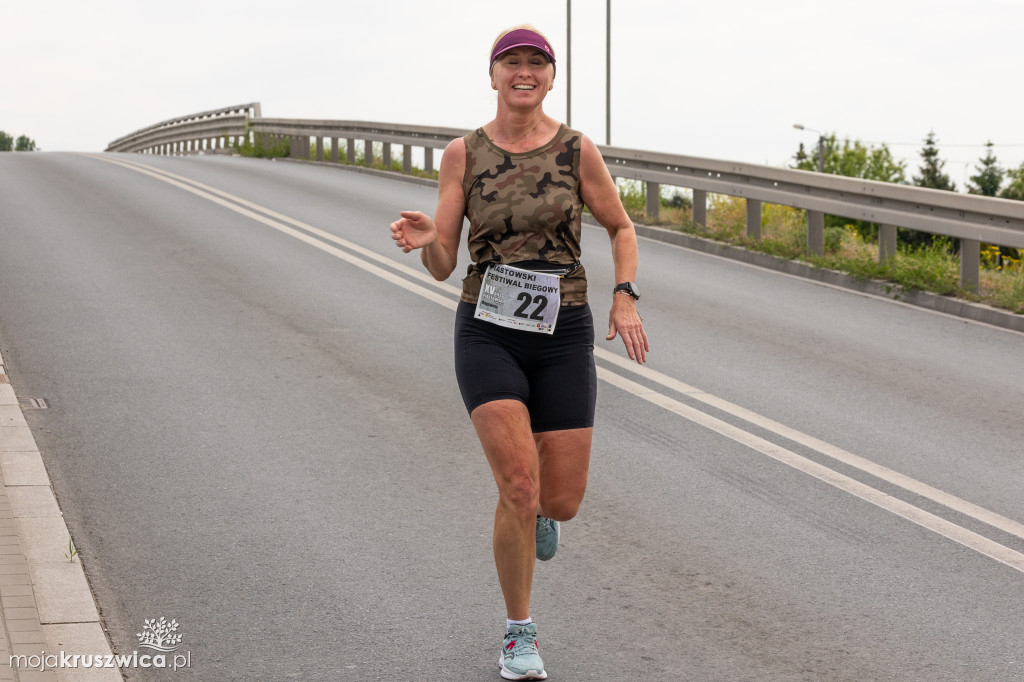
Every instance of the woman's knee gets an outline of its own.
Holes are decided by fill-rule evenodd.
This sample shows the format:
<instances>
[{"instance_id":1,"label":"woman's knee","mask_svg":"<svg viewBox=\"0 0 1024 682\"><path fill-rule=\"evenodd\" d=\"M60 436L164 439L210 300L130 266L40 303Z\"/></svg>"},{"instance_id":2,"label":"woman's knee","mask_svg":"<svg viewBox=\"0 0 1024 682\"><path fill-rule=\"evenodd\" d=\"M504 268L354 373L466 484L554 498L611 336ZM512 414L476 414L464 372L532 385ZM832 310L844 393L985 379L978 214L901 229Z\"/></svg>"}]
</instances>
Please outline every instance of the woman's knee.
<instances>
[{"instance_id":1,"label":"woman's knee","mask_svg":"<svg viewBox=\"0 0 1024 682\"><path fill-rule=\"evenodd\" d=\"M476 408L471 416L498 487L501 504L508 506L518 513L528 514L536 511L539 502L540 488L540 476L538 451L530 427L529 415L521 401L502 400L487 403Z\"/></svg>"},{"instance_id":2,"label":"woman's knee","mask_svg":"<svg viewBox=\"0 0 1024 682\"><path fill-rule=\"evenodd\" d=\"M576 516L579 510L583 496L582 494L567 494L562 492L557 494L542 497L540 505L542 515L560 522L570 520Z\"/></svg>"},{"instance_id":3,"label":"woman's knee","mask_svg":"<svg viewBox=\"0 0 1024 682\"><path fill-rule=\"evenodd\" d=\"M516 512L525 515L534 514L539 507L540 495L540 487L537 479L526 472L522 472L508 476L498 484L500 502Z\"/></svg>"}]
</instances>

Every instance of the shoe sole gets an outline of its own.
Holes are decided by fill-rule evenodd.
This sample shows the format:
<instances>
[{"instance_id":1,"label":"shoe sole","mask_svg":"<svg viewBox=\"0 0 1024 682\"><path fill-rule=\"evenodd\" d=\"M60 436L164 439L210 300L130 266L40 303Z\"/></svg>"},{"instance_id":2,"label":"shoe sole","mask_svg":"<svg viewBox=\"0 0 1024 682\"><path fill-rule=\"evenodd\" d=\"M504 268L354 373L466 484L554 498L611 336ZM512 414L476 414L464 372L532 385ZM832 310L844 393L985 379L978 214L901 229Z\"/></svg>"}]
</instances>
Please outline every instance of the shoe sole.
<instances>
[{"instance_id":1,"label":"shoe sole","mask_svg":"<svg viewBox=\"0 0 1024 682\"><path fill-rule=\"evenodd\" d=\"M503 679L512 680L543 680L547 679L547 673L543 670L539 671L531 670L524 674L516 673L508 669L504 665L504 657L502 653L499 659L500 674Z\"/></svg>"}]
</instances>

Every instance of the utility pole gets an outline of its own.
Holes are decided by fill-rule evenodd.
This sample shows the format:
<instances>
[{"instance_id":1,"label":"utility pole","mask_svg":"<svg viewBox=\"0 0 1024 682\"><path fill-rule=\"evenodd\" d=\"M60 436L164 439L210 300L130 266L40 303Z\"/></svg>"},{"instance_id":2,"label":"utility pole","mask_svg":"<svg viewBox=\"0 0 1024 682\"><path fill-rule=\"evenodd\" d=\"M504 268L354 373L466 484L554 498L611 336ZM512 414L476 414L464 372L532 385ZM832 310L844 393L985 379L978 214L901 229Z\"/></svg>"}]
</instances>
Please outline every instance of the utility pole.
<instances>
[{"instance_id":1,"label":"utility pole","mask_svg":"<svg viewBox=\"0 0 1024 682\"><path fill-rule=\"evenodd\" d=\"M606 145L611 146L611 44L611 0L606 0Z\"/></svg>"},{"instance_id":2,"label":"utility pole","mask_svg":"<svg viewBox=\"0 0 1024 682\"><path fill-rule=\"evenodd\" d=\"M565 65L566 79L567 86L566 89L567 94L566 115L566 125L571 127L571 14L571 0L567 0L567 31Z\"/></svg>"}]
</instances>

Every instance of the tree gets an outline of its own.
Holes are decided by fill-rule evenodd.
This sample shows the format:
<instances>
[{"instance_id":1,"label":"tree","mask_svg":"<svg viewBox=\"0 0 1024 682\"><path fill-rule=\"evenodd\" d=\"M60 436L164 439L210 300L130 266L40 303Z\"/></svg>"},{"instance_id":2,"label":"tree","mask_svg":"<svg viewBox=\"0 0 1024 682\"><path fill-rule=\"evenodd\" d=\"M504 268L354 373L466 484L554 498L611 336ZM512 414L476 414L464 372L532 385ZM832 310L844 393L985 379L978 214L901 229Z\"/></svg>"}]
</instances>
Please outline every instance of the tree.
<instances>
[{"instance_id":1,"label":"tree","mask_svg":"<svg viewBox=\"0 0 1024 682\"><path fill-rule=\"evenodd\" d=\"M1024 201L1024 162L1021 166L1015 169L1010 169L1006 171L1007 186L999 193L1000 197L1008 199Z\"/></svg>"},{"instance_id":2,"label":"tree","mask_svg":"<svg viewBox=\"0 0 1024 682\"><path fill-rule=\"evenodd\" d=\"M2 130L0 130L0 152L9 151L13 150L13 138Z\"/></svg>"},{"instance_id":3,"label":"tree","mask_svg":"<svg viewBox=\"0 0 1024 682\"><path fill-rule=\"evenodd\" d=\"M16 142L15 151L35 151L36 147L35 141L24 135L18 137Z\"/></svg>"},{"instance_id":4,"label":"tree","mask_svg":"<svg viewBox=\"0 0 1024 682\"><path fill-rule=\"evenodd\" d=\"M913 177L913 184L920 187L951 191L955 191L956 187L947 174L943 172L945 161L940 159L934 132L932 130L925 139L925 146L920 152L923 163L919 170L922 175Z\"/></svg>"},{"instance_id":5,"label":"tree","mask_svg":"<svg viewBox=\"0 0 1024 682\"><path fill-rule=\"evenodd\" d=\"M943 172L946 161L939 158L939 152L934 131L930 131L925 140L925 146L919 151L923 162L919 169L921 175L913 177L913 184L920 187L949 191L956 191L956 187L948 175ZM900 228L898 232L898 239L913 248L921 248L930 247L936 242L936 236L929 233ZM954 250L959 250L959 240L954 240Z\"/></svg>"},{"instance_id":6,"label":"tree","mask_svg":"<svg viewBox=\"0 0 1024 682\"><path fill-rule=\"evenodd\" d=\"M868 147L858 140L843 139L842 145L838 144L836 134L825 137L824 169L825 173L889 182L905 183L905 162L896 162L887 146L883 144L879 147ZM817 154L809 155L801 142L798 152L794 155L794 168L813 171L818 169Z\"/></svg>"},{"instance_id":7,"label":"tree","mask_svg":"<svg viewBox=\"0 0 1024 682\"><path fill-rule=\"evenodd\" d=\"M1004 177L1004 170L999 167L993 151L993 144L990 140L986 145L986 156L980 159L980 165L976 166L978 174L970 177L968 184L968 193L986 196L997 196Z\"/></svg>"},{"instance_id":8,"label":"tree","mask_svg":"<svg viewBox=\"0 0 1024 682\"><path fill-rule=\"evenodd\" d=\"M808 166L810 158L806 151L803 142L801 142L797 151L794 156L794 161L796 162L793 168L808 170L817 170L817 166L815 164L813 168Z\"/></svg>"},{"instance_id":9,"label":"tree","mask_svg":"<svg viewBox=\"0 0 1024 682\"><path fill-rule=\"evenodd\" d=\"M968 185L968 193L993 197L998 195L1005 173L1003 169L999 167L993 149L993 144L990 140L986 145L986 155L980 159L980 165L976 166L977 175L971 176ZM999 263L1005 258L1019 259L1020 255L1017 249L1001 246L998 249L1000 257Z\"/></svg>"},{"instance_id":10,"label":"tree","mask_svg":"<svg viewBox=\"0 0 1024 682\"><path fill-rule=\"evenodd\" d=\"M1001 198L1024 201L1024 162L1020 166L1014 169L1008 169L1005 173L1007 184L999 194ZM1022 250L1005 247L1001 247L1001 254L1003 258L1013 258L1019 260L1021 259Z\"/></svg>"},{"instance_id":11,"label":"tree","mask_svg":"<svg viewBox=\"0 0 1024 682\"><path fill-rule=\"evenodd\" d=\"M902 161L896 161L893 157L891 152L885 144L877 148L873 147L869 149L863 173L860 177L887 182L902 184L906 183L906 163Z\"/></svg>"},{"instance_id":12,"label":"tree","mask_svg":"<svg viewBox=\"0 0 1024 682\"><path fill-rule=\"evenodd\" d=\"M876 147L865 146L860 140L844 139L841 145L837 142L836 134L832 134L824 139L824 173L886 182L899 183L906 182L905 163L894 159L887 145ZM860 235L866 239L874 239L877 235L878 228L877 224L837 216L825 215L825 226L842 228L847 225L854 225ZM794 168L813 171L818 170L818 159L816 154L808 155L802 143L794 157Z\"/></svg>"}]
</instances>

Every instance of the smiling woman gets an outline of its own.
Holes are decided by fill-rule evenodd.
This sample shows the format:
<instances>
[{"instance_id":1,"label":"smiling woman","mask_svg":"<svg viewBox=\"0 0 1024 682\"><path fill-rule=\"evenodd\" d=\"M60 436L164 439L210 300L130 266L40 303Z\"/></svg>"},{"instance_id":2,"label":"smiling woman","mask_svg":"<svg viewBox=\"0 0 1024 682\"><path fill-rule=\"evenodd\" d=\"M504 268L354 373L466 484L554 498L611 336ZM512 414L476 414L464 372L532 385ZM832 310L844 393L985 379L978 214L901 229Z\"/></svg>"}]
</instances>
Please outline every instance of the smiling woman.
<instances>
[{"instance_id":1,"label":"smiling woman","mask_svg":"<svg viewBox=\"0 0 1024 682\"><path fill-rule=\"evenodd\" d=\"M611 293L608 340L620 335L630 358L643 364L650 346L635 304L639 296L634 280L638 259L636 235L600 152L589 138L544 114L543 102L555 79L555 53L546 37L528 25L503 32L492 46L489 70L492 88L498 93L495 119L447 146L440 167L437 208L433 219L419 211L406 211L391 225L392 237L405 254L420 248L422 263L437 280L446 280L456 268L464 217L469 219L468 249L471 259L455 320L455 367L460 390L499 490L493 538L494 558L508 616L499 662L502 677L510 680L547 678L537 645L537 627L529 615L535 559L550 560L557 552L561 523L576 516L587 486L597 387L594 353L594 326L589 304L586 272L581 263L581 215L585 204L610 236L617 285Z\"/></svg>"}]
</instances>

